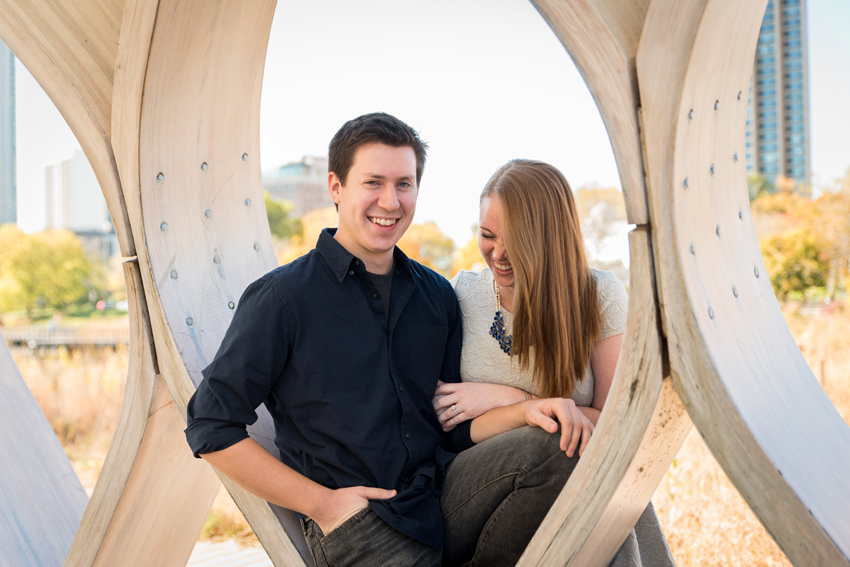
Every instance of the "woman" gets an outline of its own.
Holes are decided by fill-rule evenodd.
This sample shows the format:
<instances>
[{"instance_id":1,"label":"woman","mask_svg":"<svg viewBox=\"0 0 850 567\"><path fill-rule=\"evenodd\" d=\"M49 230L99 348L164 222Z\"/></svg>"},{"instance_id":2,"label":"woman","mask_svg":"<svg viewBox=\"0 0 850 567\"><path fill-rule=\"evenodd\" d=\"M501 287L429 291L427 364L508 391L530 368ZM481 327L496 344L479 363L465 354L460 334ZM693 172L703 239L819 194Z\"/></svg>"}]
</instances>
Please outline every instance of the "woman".
<instances>
[{"instance_id":1,"label":"woman","mask_svg":"<svg viewBox=\"0 0 850 567\"><path fill-rule=\"evenodd\" d=\"M575 201L566 179L556 168L538 161L514 160L501 167L490 179L480 197L479 249L488 266L480 272L460 271L452 280L462 309L464 329L460 384L439 384L433 404L446 431L491 409L538 397L572 398L577 409L595 425L610 389L622 341L628 299L624 288L613 274L588 268ZM650 504L637 526L639 539L633 530L611 565L673 565L672 557ZM587 435L582 438L579 455L587 444Z\"/></svg>"}]
</instances>

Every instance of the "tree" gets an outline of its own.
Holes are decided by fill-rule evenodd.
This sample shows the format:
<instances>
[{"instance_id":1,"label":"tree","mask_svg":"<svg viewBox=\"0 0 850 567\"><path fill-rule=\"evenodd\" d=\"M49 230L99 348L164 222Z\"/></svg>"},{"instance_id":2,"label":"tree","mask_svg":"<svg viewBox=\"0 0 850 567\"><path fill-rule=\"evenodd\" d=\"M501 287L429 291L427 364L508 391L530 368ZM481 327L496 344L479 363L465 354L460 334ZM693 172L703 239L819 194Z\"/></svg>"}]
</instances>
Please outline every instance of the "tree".
<instances>
[{"instance_id":1,"label":"tree","mask_svg":"<svg viewBox=\"0 0 850 567\"><path fill-rule=\"evenodd\" d=\"M773 194L775 190L774 186L767 177L760 174L752 174L747 176L747 183L750 202L763 195Z\"/></svg>"},{"instance_id":2,"label":"tree","mask_svg":"<svg viewBox=\"0 0 850 567\"><path fill-rule=\"evenodd\" d=\"M264 196L266 211L269 225L272 235L280 239L286 239L301 232L301 220L290 218L292 208L292 204L287 202L282 202L272 198L269 192L265 191Z\"/></svg>"},{"instance_id":3,"label":"tree","mask_svg":"<svg viewBox=\"0 0 850 567\"><path fill-rule=\"evenodd\" d=\"M13 225L0 226L0 311L26 310L29 314L35 309L44 307L62 310L72 305L86 303L90 291L102 292L102 273L95 272L93 265L86 256L79 240L72 232L61 230L50 230L28 235Z\"/></svg>"},{"instance_id":4,"label":"tree","mask_svg":"<svg viewBox=\"0 0 850 567\"><path fill-rule=\"evenodd\" d=\"M454 260L452 268L453 275L462 270L482 270L486 265L481 255L478 243L478 226L474 226L474 236L462 246L456 249L454 253Z\"/></svg>"},{"instance_id":5,"label":"tree","mask_svg":"<svg viewBox=\"0 0 850 567\"><path fill-rule=\"evenodd\" d=\"M574 192L574 194L580 220L583 224L591 214L591 211L601 202L606 203L609 207L614 220L625 220L626 216L624 195L621 191L615 188L582 188Z\"/></svg>"},{"instance_id":6,"label":"tree","mask_svg":"<svg viewBox=\"0 0 850 567\"><path fill-rule=\"evenodd\" d=\"M311 211L300 219L301 228L298 232L293 234L288 244L277 252L278 262L282 265L288 263L309 252L315 245L322 230L327 227L336 227L338 223L338 214L334 207Z\"/></svg>"},{"instance_id":7,"label":"tree","mask_svg":"<svg viewBox=\"0 0 850 567\"><path fill-rule=\"evenodd\" d=\"M781 234L766 237L759 242L763 257L777 298L782 299L801 299L816 290L825 288L828 274L828 264L822 249L822 245L817 236L805 228L800 227L785 231Z\"/></svg>"},{"instance_id":8,"label":"tree","mask_svg":"<svg viewBox=\"0 0 850 567\"><path fill-rule=\"evenodd\" d=\"M398 245L409 257L447 277L451 277L454 243L433 221L419 224L411 224L406 232L399 241Z\"/></svg>"}]
</instances>

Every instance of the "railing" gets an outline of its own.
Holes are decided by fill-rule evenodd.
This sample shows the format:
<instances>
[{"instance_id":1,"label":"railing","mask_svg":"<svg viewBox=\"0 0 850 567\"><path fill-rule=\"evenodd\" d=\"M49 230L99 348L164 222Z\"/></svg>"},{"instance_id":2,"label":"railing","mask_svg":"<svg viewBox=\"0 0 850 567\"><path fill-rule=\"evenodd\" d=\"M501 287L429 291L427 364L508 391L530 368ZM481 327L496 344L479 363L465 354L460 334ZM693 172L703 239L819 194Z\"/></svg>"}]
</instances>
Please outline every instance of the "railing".
<instances>
[{"instance_id":1,"label":"railing","mask_svg":"<svg viewBox=\"0 0 850 567\"><path fill-rule=\"evenodd\" d=\"M54 348L60 346L71 348L87 346L102 347L115 347L119 345L125 345L129 343L129 329L126 320L121 324L112 324L94 325L82 327L63 327L47 328L43 326L32 326L0 329L9 347L27 347L31 349Z\"/></svg>"}]
</instances>

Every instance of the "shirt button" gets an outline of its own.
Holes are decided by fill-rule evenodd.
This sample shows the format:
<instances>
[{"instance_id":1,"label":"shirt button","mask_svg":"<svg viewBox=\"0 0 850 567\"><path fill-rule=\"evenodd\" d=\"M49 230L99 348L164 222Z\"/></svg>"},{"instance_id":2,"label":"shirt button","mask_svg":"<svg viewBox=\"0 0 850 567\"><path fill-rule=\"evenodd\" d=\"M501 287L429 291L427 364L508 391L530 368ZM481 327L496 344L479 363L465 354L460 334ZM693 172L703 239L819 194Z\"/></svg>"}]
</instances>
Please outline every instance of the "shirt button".
<instances>
[{"instance_id":1,"label":"shirt button","mask_svg":"<svg viewBox=\"0 0 850 567\"><path fill-rule=\"evenodd\" d=\"M356 266L359 266L360 263L359 260L355 260L355 262L354 262Z\"/></svg>"},{"instance_id":2,"label":"shirt button","mask_svg":"<svg viewBox=\"0 0 850 567\"><path fill-rule=\"evenodd\" d=\"M354 271L352 270L350 270L349 273L349 275L354 275Z\"/></svg>"},{"instance_id":3,"label":"shirt button","mask_svg":"<svg viewBox=\"0 0 850 567\"><path fill-rule=\"evenodd\" d=\"M373 293L372 296L372 297L376 299L378 298L378 294L377 293Z\"/></svg>"},{"instance_id":4,"label":"shirt button","mask_svg":"<svg viewBox=\"0 0 850 567\"><path fill-rule=\"evenodd\" d=\"M399 386L399 391L404 391L402 386Z\"/></svg>"},{"instance_id":5,"label":"shirt button","mask_svg":"<svg viewBox=\"0 0 850 567\"><path fill-rule=\"evenodd\" d=\"M410 434L408 433L406 433L405 436L408 439L410 439Z\"/></svg>"}]
</instances>

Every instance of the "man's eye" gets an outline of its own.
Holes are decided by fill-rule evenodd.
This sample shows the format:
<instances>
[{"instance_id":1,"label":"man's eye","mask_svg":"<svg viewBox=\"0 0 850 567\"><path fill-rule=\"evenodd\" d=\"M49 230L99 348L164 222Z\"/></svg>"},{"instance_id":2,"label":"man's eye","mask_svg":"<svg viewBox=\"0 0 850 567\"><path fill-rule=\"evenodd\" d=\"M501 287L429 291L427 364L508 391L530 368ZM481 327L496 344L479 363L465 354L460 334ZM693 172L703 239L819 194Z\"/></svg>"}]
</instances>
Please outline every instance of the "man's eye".
<instances>
[{"instance_id":1,"label":"man's eye","mask_svg":"<svg viewBox=\"0 0 850 567\"><path fill-rule=\"evenodd\" d=\"M402 182L398 184L400 185L398 186L405 188L412 188L412 183L408 182Z\"/></svg>"}]
</instances>

